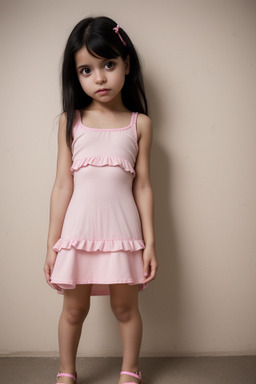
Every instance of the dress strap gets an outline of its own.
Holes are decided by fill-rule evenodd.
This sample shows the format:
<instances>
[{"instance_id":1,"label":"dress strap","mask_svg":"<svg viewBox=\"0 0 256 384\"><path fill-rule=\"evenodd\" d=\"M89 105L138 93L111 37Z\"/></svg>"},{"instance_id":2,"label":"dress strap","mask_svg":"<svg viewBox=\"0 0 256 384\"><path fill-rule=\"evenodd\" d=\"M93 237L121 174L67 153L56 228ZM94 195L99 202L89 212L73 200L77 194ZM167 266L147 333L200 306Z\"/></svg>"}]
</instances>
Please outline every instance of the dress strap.
<instances>
[{"instance_id":1,"label":"dress strap","mask_svg":"<svg viewBox=\"0 0 256 384\"><path fill-rule=\"evenodd\" d=\"M73 123L72 131L73 141L74 139L77 128L81 123L81 115L79 110L75 110L74 120Z\"/></svg>"},{"instance_id":2,"label":"dress strap","mask_svg":"<svg viewBox=\"0 0 256 384\"><path fill-rule=\"evenodd\" d=\"M136 123L138 115L138 112L133 112L132 114L131 121L131 125L137 124Z\"/></svg>"},{"instance_id":3,"label":"dress strap","mask_svg":"<svg viewBox=\"0 0 256 384\"><path fill-rule=\"evenodd\" d=\"M75 110L75 120L79 123L81 124L82 123L80 110Z\"/></svg>"},{"instance_id":4,"label":"dress strap","mask_svg":"<svg viewBox=\"0 0 256 384\"><path fill-rule=\"evenodd\" d=\"M135 139L137 148L138 146L138 142L137 127L137 122L138 112L133 112L132 115L131 122L131 126L132 124Z\"/></svg>"}]
</instances>

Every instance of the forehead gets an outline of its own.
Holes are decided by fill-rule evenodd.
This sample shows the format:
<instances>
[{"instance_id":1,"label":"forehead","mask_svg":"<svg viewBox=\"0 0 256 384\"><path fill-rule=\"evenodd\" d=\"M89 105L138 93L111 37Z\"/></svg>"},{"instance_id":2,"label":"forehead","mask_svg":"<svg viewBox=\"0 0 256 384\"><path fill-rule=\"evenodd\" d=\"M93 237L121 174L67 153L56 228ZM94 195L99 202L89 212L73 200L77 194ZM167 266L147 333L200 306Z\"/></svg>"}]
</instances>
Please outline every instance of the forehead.
<instances>
[{"instance_id":1,"label":"forehead","mask_svg":"<svg viewBox=\"0 0 256 384\"><path fill-rule=\"evenodd\" d=\"M103 58L99 57L92 56L91 54L90 54L85 46L84 45L81 49L76 52L74 56L75 60L76 66L93 63L94 62L99 60Z\"/></svg>"},{"instance_id":2,"label":"forehead","mask_svg":"<svg viewBox=\"0 0 256 384\"><path fill-rule=\"evenodd\" d=\"M86 47L84 45L81 49L76 52L74 56L76 67L87 65L96 65L102 62L104 62L110 60L114 60L118 62L124 62L124 61L121 56L119 56L111 58L106 58L99 56L95 54L95 55L90 54Z\"/></svg>"}]
</instances>

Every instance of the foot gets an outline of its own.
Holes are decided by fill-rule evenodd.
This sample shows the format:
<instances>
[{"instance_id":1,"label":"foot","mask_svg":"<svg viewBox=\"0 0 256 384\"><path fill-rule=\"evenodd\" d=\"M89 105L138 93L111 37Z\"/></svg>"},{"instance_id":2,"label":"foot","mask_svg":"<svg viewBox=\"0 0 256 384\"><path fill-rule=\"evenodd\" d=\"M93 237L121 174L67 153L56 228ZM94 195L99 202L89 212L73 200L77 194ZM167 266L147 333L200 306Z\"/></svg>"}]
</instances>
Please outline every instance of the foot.
<instances>
[{"instance_id":1,"label":"foot","mask_svg":"<svg viewBox=\"0 0 256 384\"><path fill-rule=\"evenodd\" d=\"M142 382L141 377L141 373L140 371L134 372L125 371L121 371L119 383L118 384L130 383L134 383L139 384Z\"/></svg>"}]
</instances>

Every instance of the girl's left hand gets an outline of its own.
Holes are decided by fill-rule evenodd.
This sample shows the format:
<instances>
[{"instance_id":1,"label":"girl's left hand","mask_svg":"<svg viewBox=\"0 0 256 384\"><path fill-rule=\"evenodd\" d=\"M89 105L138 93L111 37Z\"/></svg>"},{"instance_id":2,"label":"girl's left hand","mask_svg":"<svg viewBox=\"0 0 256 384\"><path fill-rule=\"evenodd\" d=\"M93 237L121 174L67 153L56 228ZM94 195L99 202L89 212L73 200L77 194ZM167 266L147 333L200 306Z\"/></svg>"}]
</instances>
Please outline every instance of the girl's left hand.
<instances>
[{"instance_id":1,"label":"girl's left hand","mask_svg":"<svg viewBox=\"0 0 256 384\"><path fill-rule=\"evenodd\" d=\"M155 278L158 267L158 264L156 256L155 247L153 246L147 246L147 244L143 251L144 272L144 278L145 276L144 284L149 282L151 281Z\"/></svg>"}]
</instances>

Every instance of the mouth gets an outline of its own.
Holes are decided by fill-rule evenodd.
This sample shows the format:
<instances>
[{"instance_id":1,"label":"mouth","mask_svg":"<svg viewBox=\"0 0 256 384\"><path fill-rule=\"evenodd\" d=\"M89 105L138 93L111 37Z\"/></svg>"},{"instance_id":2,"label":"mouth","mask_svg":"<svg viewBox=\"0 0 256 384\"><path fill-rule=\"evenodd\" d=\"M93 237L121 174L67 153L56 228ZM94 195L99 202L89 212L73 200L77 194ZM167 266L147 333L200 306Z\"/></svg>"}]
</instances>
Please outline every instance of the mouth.
<instances>
[{"instance_id":1,"label":"mouth","mask_svg":"<svg viewBox=\"0 0 256 384\"><path fill-rule=\"evenodd\" d=\"M111 89L107 89L103 88L105 89L100 89L95 93L102 95L103 95L107 94L110 90Z\"/></svg>"}]
</instances>

